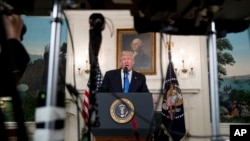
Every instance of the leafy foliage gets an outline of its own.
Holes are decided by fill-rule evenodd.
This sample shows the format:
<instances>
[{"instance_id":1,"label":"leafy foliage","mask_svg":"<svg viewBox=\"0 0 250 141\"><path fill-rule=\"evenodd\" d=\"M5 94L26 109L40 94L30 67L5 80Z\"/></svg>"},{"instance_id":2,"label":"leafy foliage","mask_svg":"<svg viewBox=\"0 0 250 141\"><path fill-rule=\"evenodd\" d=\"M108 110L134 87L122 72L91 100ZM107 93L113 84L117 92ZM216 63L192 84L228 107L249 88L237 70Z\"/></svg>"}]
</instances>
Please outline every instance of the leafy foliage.
<instances>
[{"instance_id":1,"label":"leafy foliage","mask_svg":"<svg viewBox=\"0 0 250 141\"><path fill-rule=\"evenodd\" d=\"M217 40L217 52L218 68L218 73L219 77L218 75L220 81L222 81L222 76L227 75L227 72L225 68L226 65L231 65L232 67L235 63L235 61L232 55L229 51L232 51L233 49L233 47L230 42L227 38L220 38L218 39ZM220 84L222 82L219 82L219 83Z\"/></svg>"}]
</instances>

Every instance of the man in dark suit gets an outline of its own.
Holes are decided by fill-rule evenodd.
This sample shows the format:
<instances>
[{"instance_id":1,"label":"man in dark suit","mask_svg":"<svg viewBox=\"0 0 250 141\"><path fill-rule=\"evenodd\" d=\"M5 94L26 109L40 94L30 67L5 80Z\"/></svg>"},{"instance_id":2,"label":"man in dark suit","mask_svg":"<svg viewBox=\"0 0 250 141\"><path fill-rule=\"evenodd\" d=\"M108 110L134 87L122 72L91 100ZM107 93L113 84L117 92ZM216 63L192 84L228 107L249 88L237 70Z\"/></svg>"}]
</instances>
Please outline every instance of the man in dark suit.
<instances>
[{"instance_id":1,"label":"man in dark suit","mask_svg":"<svg viewBox=\"0 0 250 141\"><path fill-rule=\"evenodd\" d=\"M149 91L146 82L146 78L144 74L134 71L133 68L135 61L134 55L132 51L122 51L121 55L119 59L120 64L120 68L118 69L111 70L106 72L103 79L101 87L99 87L99 92L106 92L117 93L121 92L126 93L149 93ZM145 140L145 138L140 138L140 133L137 129L141 127L142 126L140 120L141 120L139 117L135 116L130 121L132 125L135 138L132 140ZM128 76L129 85L126 85L126 76ZM148 140L151 140L151 136L149 136ZM128 89L125 88L128 86ZM141 107L144 108L146 107Z\"/></svg>"},{"instance_id":2,"label":"man in dark suit","mask_svg":"<svg viewBox=\"0 0 250 141\"><path fill-rule=\"evenodd\" d=\"M14 9L10 5L1 2L0 5L0 67L1 65L0 74L0 98L5 97L10 97L13 110L13 115L15 120L17 124L16 136L18 140L28 141L28 135L26 132L26 128L24 122L24 117L22 109L21 100L18 92L17 91L16 86L24 72L28 64L30 59L25 47L21 44L22 36L25 32L25 27L21 15L15 13L11 13ZM0 110L0 139L4 141L8 141L8 129L6 129L4 124L5 120L4 111Z\"/></svg>"},{"instance_id":3,"label":"man in dark suit","mask_svg":"<svg viewBox=\"0 0 250 141\"><path fill-rule=\"evenodd\" d=\"M124 79L125 73L128 73L129 83L129 87L128 92L149 92L146 82L146 80L145 75L144 75L133 70L133 67L135 63L133 52L129 51L124 51L121 53L120 60L120 68L118 69L107 71L104 77L101 87L99 88L99 92L123 92L124 90Z\"/></svg>"}]
</instances>

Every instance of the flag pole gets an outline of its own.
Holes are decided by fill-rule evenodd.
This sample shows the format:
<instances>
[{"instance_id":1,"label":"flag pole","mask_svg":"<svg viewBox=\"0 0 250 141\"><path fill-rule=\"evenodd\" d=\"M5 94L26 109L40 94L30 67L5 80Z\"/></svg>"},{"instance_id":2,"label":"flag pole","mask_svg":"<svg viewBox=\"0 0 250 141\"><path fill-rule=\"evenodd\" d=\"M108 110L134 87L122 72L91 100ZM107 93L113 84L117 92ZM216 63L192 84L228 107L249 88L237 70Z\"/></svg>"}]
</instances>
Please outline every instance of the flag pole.
<instances>
[{"instance_id":1,"label":"flag pole","mask_svg":"<svg viewBox=\"0 0 250 141\"><path fill-rule=\"evenodd\" d=\"M171 40L171 36L170 34L169 39L167 43L168 51L168 56L169 62L172 62L172 58L171 51L172 44Z\"/></svg>"},{"instance_id":2,"label":"flag pole","mask_svg":"<svg viewBox=\"0 0 250 141\"><path fill-rule=\"evenodd\" d=\"M164 133L169 135L168 136L174 141L178 141L184 138L185 138L186 131L185 124L184 112L183 99L182 95L181 90L179 87L179 84L173 65L171 53L171 46L173 45L170 39L169 38L169 42L167 42L166 46L168 47L168 51L169 63L167 69L167 71L164 86L165 92L165 96L163 97L162 110L162 120L163 124L166 129Z\"/></svg>"}]
</instances>

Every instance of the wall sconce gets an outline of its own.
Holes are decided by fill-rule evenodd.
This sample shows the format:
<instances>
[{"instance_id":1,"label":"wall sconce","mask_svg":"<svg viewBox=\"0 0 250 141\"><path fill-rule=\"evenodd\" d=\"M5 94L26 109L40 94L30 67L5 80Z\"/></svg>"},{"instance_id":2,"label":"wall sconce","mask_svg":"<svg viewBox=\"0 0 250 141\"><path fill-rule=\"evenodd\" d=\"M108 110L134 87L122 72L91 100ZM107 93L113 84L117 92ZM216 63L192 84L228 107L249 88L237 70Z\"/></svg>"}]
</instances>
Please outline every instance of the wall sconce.
<instances>
[{"instance_id":1,"label":"wall sconce","mask_svg":"<svg viewBox=\"0 0 250 141\"><path fill-rule=\"evenodd\" d=\"M78 67L78 74L81 75L82 75L82 71L80 67Z\"/></svg>"},{"instance_id":2,"label":"wall sconce","mask_svg":"<svg viewBox=\"0 0 250 141\"><path fill-rule=\"evenodd\" d=\"M176 66L174 70L176 74L176 75L182 79L186 79L195 77L195 73L193 64L193 60L192 55L189 59L188 58L186 63L184 57L186 54L184 53L186 53L184 49L181 48L180 51L180 55L177 55L181 57L181 61L181 63L179 63L179 61L180 59L176 58L175 57L175 62L177 62L177 68Z\"/></svg>"},{"instance_id":3,"label":"wall sconce","mask_svg":"<svg viewBox=\"0 0 250 141\"><path fill-rule=\"evenodd\" d=\"M78 67L78 74L81 75L82 75L83 71L84 72L88 74L90 72L88 60L86 60L86 62L85 66L86 64L85 69L83 69L80 67Z\"/></svg>"},{"instance_id":4,"label":"wall sconce","mask_svg":"<svg viewBox=\"0 0 250 141\"><path fill-rule=\"evenodd\" d=\"M187 69L185 66L185 62L183 58L182 63L182 67L178 69L179 68L175 68L175 72L177 75L178 76L183 79L194 78L195 77L195 73L194 68L192 64L191 62L191 64Z\"/></svg>"},{"instance_id":5,"label":"wall sconce","mask_svg":"<svg viewBox=\"0 0 250 141\"><path fill-rule=\"evenodd\" d=\"M87 73L87 75L90 71L89 67L89 63L87 59L86 62L86 66L85 73Z\"/></svg>"}]
</instances>

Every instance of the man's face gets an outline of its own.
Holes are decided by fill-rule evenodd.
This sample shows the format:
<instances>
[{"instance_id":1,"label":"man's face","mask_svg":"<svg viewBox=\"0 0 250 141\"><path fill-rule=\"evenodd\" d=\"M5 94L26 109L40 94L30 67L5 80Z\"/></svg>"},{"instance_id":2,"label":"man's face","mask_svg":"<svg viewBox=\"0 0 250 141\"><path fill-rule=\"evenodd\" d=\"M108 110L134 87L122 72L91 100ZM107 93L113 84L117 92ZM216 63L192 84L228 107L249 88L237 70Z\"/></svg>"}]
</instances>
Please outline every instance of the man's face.
<instances>
[{"instance_id":1,"label":"man's face","mask_svg":"<svg viewBox=\"0 0 250 141\"><path fill-rule=\"evenodd\" d=\"M139 47L138 44L139 43L133 42L131 44L131 48L133 51L137 51Z\"/></svg>"},{"instance_id":2,"label":"man's face","mask_svg":"<svg viewBox=\"0 0 250 141\"><path fill-rule=\"evenodd\" d=\"M140 47L140 42L136 39L132 41L131 45L131 49L134 51L138 51Z\"/></svg>"},{"instance_id":3,"label":"man's face","mask_svg":"<svg viewBox=\"0 0 250 141\"><path fill-rule=\"evenodd\" d=\"M129 72L131 70L132 70L134 64L134 60L132 55L130 54L123 54L120 59L120 64L122 69L123 68L127 67Z\"/></svg>"}]
</instances>

